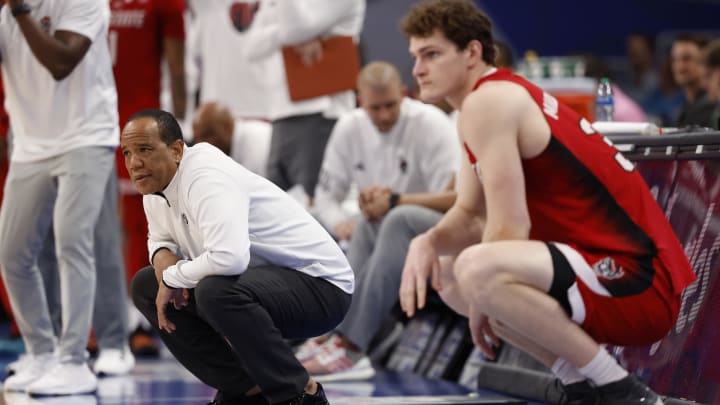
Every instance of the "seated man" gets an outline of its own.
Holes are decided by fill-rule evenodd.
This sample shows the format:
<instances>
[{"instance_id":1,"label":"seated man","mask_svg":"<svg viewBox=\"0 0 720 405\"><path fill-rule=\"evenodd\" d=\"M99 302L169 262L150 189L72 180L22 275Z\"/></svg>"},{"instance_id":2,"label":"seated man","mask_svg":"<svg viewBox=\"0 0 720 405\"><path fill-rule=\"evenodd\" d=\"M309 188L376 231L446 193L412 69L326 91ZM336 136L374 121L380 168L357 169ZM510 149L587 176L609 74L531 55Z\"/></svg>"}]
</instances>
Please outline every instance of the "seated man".
<instances>
[{"instance_id":1,"label":"seated man","mask_svg":"<svg viewBox=\"0 0 720 405\"><path fill-rule=\"evenodd\" d=\"M360 191L359 206L365 218L363 222L377 224L392 207L399 204L417 203L410 194L400 198L400 193L435 193L443 191L452 177L458 158L455 131L449 118L438 108L403 96L404 90L399 73L395 67L385 62L372 62L363 68L358 78L360 108L341 116L333 130L325 152L319 183L315 193L315 212L322 223L340 240L350 240L359 221L343 209L341 204L347 197L351 185L355 184Z\"/></svg>"},{"instance_id":2,"label":"seated man","mask_svg":"<svg viewBox=\"0 0 720 405\"><path fill-rule=\"evenodd\" d=\"M199 106L195 113L192 123L193 139L194 143L207 142L215 146L239 163L256 174L265 176L272 128L269 123L259 120L243 119L235 120L229 108L218 102L206 102Z\"/></svg>"},{"instance_id":3,"label":"seated man","mask_svg":"<svg viewBox=\"0 0 720 405\"><path fill-rule=\"evenodd\" d=\"M616 362L599 344L647 345L666 336L678 316L682 290L696 279L678 239L636 168L584 119L527 80L495 66L491 20L469 0L430 0L414 5L402 22L415 62L413 73L420 85L423 100L445 99L460 112L458 128L467 156L460 171L457 201L437 225L412 241L403 272L400 290L401 306L409 317L424 306L428 279L450 307L467 317L474 342L492 358L494 354L486 339L497 342L498 335L551 367L564 386L569 404L662 404L661 398ZM457 256L453 266L450 260L439 261L439 255Z\"/></svg>"},{"instance_id":4,"label":"seated man","mask_svg":"<svg viewBox=\"0 0 720 405\"><path fill-rule=\"evenodd\" d=\"M213 404L258 403L327 404L322 388L310 379L285 340L306 338L325 333L341 321L349 306L354 285L353 274L342 252L327 232L302 207L269 181L252 173L211 145L184 146L179 125L170 113L146 109L132 116L121 135L121 146L126 165L136 188L142 195L149 228L148 241L151 267L144 268L133 278L132 295L135 305L159 332L166 346L183 365L205 383L219 389Z\"/></svg>"},{"instance_id":5,"label":"seated man","mask_svg":"<svg viewBox=\"0 0 720 405\"><path fill-rule=\"evenodd\" d=\"M431 228L442 218L443 212L450 208L455 198L455 191L447 191L441 193L425 195L426 200L435 200L436 209L410 204L398 206L390 211L371 235L362 236L365 240L372 241L364 255L349 253L349 260L357 265L356 278L356 288L350 308L344 320L331 334L312 339L303 344L295 354L312 376L320 382L368 379L375 375L375 371L367 354L371 343L381 329L384 322L397 302L397 292L399 288L405 255L413 238ZM370 231L369 227L363 227L366 231Z\"/></svg>"}]
</instances>

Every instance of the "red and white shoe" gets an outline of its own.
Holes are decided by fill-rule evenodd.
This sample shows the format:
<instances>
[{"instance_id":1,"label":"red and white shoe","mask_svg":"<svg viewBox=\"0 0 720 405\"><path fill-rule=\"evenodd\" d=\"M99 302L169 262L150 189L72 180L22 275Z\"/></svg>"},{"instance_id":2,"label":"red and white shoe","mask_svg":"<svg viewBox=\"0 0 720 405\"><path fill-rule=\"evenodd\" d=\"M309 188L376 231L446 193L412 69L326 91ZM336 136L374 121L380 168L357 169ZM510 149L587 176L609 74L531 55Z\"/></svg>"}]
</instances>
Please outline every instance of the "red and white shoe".
<instances>
[{"instance_id":1,"label":"red and white shoe","mask_svg":"<svg viewBox=\"0 0 720 405\"><path fill-rule=\"evenodd\" d=\"M308 372L316 381L323 382L350 380L365 380L371 378L375 375L375 371L368 357L364 354L351 352L343 346L340 337L333 336L320 347L320 352L316 354L313 358L302 363Z\"/></svg>"},{"instance_id":2,"label":"red and white shoe","mask_svg":"<svg viewBox=\"0 0 720 405\"><path fill-rule=\"evenodd\" d=\"M299 348L295 351L295 355L298 361L302 363L311 359L317 355L321 350L322 345L329 339L328 335L324 335L309 339L299 346Z\"/></svg>"}]
</instances>

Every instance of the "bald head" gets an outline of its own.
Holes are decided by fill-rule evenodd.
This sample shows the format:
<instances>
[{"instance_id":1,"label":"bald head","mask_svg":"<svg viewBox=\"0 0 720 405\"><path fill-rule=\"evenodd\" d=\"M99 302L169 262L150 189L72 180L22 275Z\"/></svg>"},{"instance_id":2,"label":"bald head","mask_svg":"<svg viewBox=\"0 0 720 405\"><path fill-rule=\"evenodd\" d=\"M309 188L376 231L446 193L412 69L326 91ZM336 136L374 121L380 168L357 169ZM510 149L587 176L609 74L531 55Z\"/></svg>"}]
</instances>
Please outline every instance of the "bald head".
<instances>
[{"instance_id":1,"label":"bald head","mask_svg":"<svg viewBox=\"0 0 720 405\"><path fill-rule=\"evenodd\" d=\"M357 85L358 89L372 90L377 91L384 91L392 88L396 88L400 89L402 86L402 80L399 72L396 67L389 63L380 61L376 61L368 64L362 69L358 77Z\"/></svg>"},{"instance_id":2,"label":"bald head","mask_svg":"<svg viewBox=\"0 0 720 405\"><path fill-rule=\"evenodd\" d=\"M214 102L207 102L199 106L194 116L192 124L195 143L206 142L211 144L217 147L225 153L230 155L234 126L234 118L228 107L220 103Z\"/></svg>"},{"instance_id":3,"label":"bald head","mask_svg":"<svg viewBox=\"0 0 720 405\"><path fill-rule=\"evenodd\" d=\"M404 90L398 70L390 63L377 61L367 64L360 73L358 79L358 94L360 104L380 133L385 133L390 131L398 120L400 115L401 103L404 96Z\"/></svg>"}]
</instances>

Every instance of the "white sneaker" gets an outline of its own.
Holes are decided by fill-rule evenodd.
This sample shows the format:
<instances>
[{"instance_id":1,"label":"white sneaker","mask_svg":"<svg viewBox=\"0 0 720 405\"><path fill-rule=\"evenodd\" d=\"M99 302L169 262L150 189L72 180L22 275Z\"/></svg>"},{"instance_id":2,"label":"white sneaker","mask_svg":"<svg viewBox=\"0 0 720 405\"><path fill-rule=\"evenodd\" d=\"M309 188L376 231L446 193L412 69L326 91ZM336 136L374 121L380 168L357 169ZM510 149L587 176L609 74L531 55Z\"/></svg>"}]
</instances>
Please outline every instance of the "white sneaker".
<instances>
[{"instance_id":1,"label":"white sneaker","mask_svg":"<svg viewBox=\"0 0 720 405\"><path fill-rule=\"evenodd\" d=\"M30 354L26 353L19 356L18 359L10 363L6 367L6 371L9 377L10 376L16 373L20 369L24 367L24 365L28 363L31 356Z\"/></svg>"},{"instance_id":2,"label":"white sneaker","mask_svg":"<svg viewBox=\"0 0 720 405\"><path fill-rule=\"evenodd\" d=\"M59 362L40 377L26 388L29 395L74 395L94 393L97 389L97 379L86 363L79 363Z\"/></svg>"},{"instance_id":3,"label":"white sneaker","mask_svg":"<svg viewBox=\"0 0 720 405\"><path fill-rule=\"evenodd\" d=\"M27 355L16 363L16 369L14 374L6 379L4 383L4 387L5 391L26 391L30 385L40 379L47 370L54 367L58 362L57 357L52 353L46 353L38 355Z\"/></svg>"},{"instance_id":4,"label":"white sneaker","mask_svg":"<svg viewBox=\"0 0 720 405\"><path fill-rule=\"evenodd\" d=\"M101 349L98 357L94 364L93 369L98 376L107 375L125 375L131 371L135 364L135 359L128 346L122 349Z\"/></svg>"}]
</instances>

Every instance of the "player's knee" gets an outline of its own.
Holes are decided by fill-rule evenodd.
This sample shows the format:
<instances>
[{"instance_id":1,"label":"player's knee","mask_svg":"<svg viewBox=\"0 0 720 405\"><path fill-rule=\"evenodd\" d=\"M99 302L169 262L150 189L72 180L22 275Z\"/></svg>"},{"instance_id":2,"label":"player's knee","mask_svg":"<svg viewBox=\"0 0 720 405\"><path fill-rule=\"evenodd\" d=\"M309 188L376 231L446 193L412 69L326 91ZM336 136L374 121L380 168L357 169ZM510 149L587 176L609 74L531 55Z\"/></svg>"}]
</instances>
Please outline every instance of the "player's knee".
<instances>
[{"instance_id":1,"label":"player's knee","mask_svg":"<svg viewBox=\"0 0 720 405\"><path fill-rule=\"evenodd\" d=\"M453 272L459 288L467 297L471 297L475 304L482 305L490 305L495 296L501 293L503 284L507 279L502 272L502 267L484 245L478 245L467 249L458 256L455 262Z\"/></svg>"}]
</instances>

